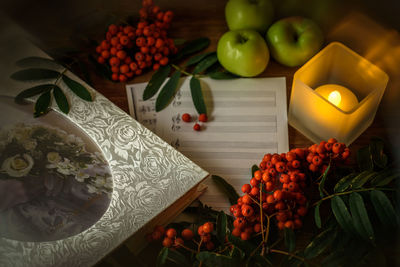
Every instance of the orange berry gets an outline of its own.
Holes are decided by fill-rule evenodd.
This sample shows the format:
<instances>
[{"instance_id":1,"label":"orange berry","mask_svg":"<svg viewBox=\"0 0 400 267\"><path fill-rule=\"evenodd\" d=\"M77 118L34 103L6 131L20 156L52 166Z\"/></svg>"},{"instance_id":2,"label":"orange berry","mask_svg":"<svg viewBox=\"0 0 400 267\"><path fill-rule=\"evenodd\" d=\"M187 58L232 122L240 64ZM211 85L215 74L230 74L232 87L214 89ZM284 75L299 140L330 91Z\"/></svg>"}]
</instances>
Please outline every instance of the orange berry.
<instances>
[{"instance_id":1,"label":"orange berry","mask_svg":"<svg viewBox=\"0 0 400 267\"><path fill-rule=\"evenodd\" d=\"M157 48L161 48L164 44L164 41L160 38L158 38L155 43L155 47Z\"/></svg>"},{"instance_id":2,"label":"orange berry","mask_svg":"<svg viewBox=\"0 0 400 267\"><path fill-rule=\"evenodd\" d=\"M125 46L126 45L129 43L129 37L125 35L124 35L120 37L120 43Z\"/></svg>"},{"instance_id":3,"label":"orange berry","mask_svg":"<svg viewBox=\"0 0 400 267\"><path fill-rule=\"evenodd\" d=\"M120 67L120 72L124 74L129 72L130 70L129 66L126 64L122 65Z\"/></svg>"},{"instance_id":4,"label":"orange berry","mask_svg":"<svg viewBox=\"0 0 400 267\"><path fill-rule=\"evenodd\" d=\"M198 234L201 236L205 234L205 233L203 229L203 225L202 225L198 227Z\"/></svg>"},{"instance_id":5,"label":"orange berry","mask_svg":"<svg viewBox=\"0 0 400 267\"><path fill-rule=\"evenodd\" d=\"M141 69L137 69L135 72L136 75L141 75L142 74L142 70Z\"/></svg>"},{"instance_id":6,"label":"orange berry","mask_svg":"<svg viewBox=\"0 0 400 267\"><path fill-rule=\"evenodd\" d=\"M242 232L240 236L242 240L244 240L245 241L250 239L250 234L246 232Z\"/></svg>"},{"instance_id":7,"label":"orange berry","mask_svg":"<svg viewBox=\"0 0 400 267\"><path fill-rule=\"evenodd\" d=\"M241 230L238 228L234 228L232 231L232 235L237 236L235 237L240 237L241 235Z\"/></svg>"},{"instance_id":8,"label":"orange berry","mask_svg":"<svg viewBox=\"0 0 400 267\"><path fill-rule=\"evenodd\" d=\"M190 229L184 229L181 234L182 237L186 240L192 240L194 236L194 234L192 230Z\"/></svg>"},{"instance_id":9,"label":"orange berry","mask_svg":"<svg viewBox=\"0 0 400 267\"><path fill-rule=\"evenodd\" d=\"M118 30L118 28L115 24L111 24L110 26L109 24L108 31L113 35L117 34Z\"/></svg>"},{"instance_id":10,"label":"orange berry","mask_svg":"<svg viewBox=\"0 0 400 267\"><path fill-rule=\"evenodd\" d=\"M101 52L101 56L105 59L109 58L110 56L110 52L108 50L104 50Z\"/></svg>"},{"instance_id":11,"label":"orange berry","mask_svg":"<svg viewBox=\"0 0 400 267\"><path fill-rule=\"evenodd\" d=\"M158 70L160 68L160 64L156 63L153 65L153 70Z\"/></svg>"},{"instance_id":12,"label":"orange berry","mask_svg":"<svg viewBox=\"0 0 400 267\"><path fill-rule=\"evenodd\" d=\"M128 25L129 26L125 26L123 30L123 32L127 35L131 32L135 31L134 30L134 28L133 27Z\"/></svg>"},{"instance_id":13,"label":"orange berry","mask_svg":"<svg viewBox=\"0 0 400 267\"><path fill-rule=\"evenodd\" d=\"M259 170L258 170L254 172L254 178L259 181L261 180L262 176L262 172Z\"/></svg>"},{"instance_id":14,"label":"orange berry","mask_svg":"<svg viewBox=\"0 0 400 267\"><path fill-rule=\"evenodd\" d=\"M184 245L184 240L181 238L179 237L175 239L174 245L175 247L179 247L183 245Z\"/></svg>"},{"instance_id":15,"label":"orange berry","mask_svg":"<svg viewBox=\"0 0 400 267\"><path fill-rule=\"evenodd\" d=\"M126 58L127 54L124 50L121 50L117 52L116 55L118 58L122 60Z\"/></svg>"},{"instance_id":16,"label":"orange berry","mask_svg":"<svg viewBox=\"0 0 400 267\"><path fill-rule=\"evenodd\" d=\"M241 189L243 193L249 193L251 189L251 185L249 184L244 184Z\"/></svg>"},{"instance_id":17,"label":"orange berry","mask_svg":"<svg viewBox=\"0 0 400 267\"><path fill-rule=\"evenodd\" d=\"M119 67L113 66L112 65L111 70L113 73L119 73L120 70Z\"/></svg>"},{"instance_id":18,"label":"orange berry","mask_svg":"<svg viewBox=\"0 0 400 267\"><path fill-rule=\"evenodd\" d=\"M137 52L136 54L135 52L135 57L136 61L143 61L145 59L143 54L141 52Z\"/></svg>"},{"instance_id":19,"label":"orange berry","mask_svg":"<svg viewBox=\"0 0 400 267\"><path fill-rule=\"evenodd\" d=\"M136 63L135 62L131 62L133 63L129 63L131 64L129 65L131 70L133 71L137 70L138 67Z\"/></svg>"},{"instance_id":20,"label":"orange berry","mask_svg":"<svg viewBox=\"0 0 400 267\"><path fill-rule=\"evenodd\" d=\"M101 56L100 55L97 59L97 62L101 64L104 64L105 63L105 59Z\"/></svg>"},{"instance_id":21,"label":"orange berry","mask_svg":"<svg viewBox=\"0 0 400 267\"><path fill-rule=\"evenodd\" d=\"M200 124L196 123L193 127L194 130L196 131L200 131L201 129L201 128Z\"/></svg>"},{"instance_id":22,"label":"orange berry","mask_svg":"<svg viewBox=\"0 0 400 267\"><path fill-rule=\"evenodd\" d=\"M271 204L275 202L275 199L273 195L268 195L266 201L267 203Z\"/></svg>"},{"instance_id":23,"label":"orange berry","mask_svg":"<svg viewBox=\"0 0 400 267\"><path fill-rule=\"evenodd\" d=\"M136 40L136 45L139 47L145 46L146 44L146 39L143 37L138 37Z\"/></svg>"},{"instance_id":24,"label":"orange berry","mask_svg":"<svg viewBox=\"0 0 400 267\"><path fill-rule=\"evenodd\" d=\"M289 220L285 222L284 225L285 228L294 229L294 224L292 220Z\"/></svg>"},{"instance_id":25,"label":"orange berry","mask_svg":"<svg viewBox=\"0 0 400 267\"><path fill-rule=\"evenodd\" d=\"M126 82L127 80L127 79L126 75L122 74L120 74L119 77L119 81L122 82Z\"/></svg>"},{"instance_id":26,"label":"orange berry","mask_svg":"<svg viewBox=\"0 0 400 267\"><path fill-rule=\"evenodd\" d=\"M182 115L182 120L185 122L190 122L191 121L191 117L190 114L186 113L185 113L183 114Z\"/></svg>"},{"instance_id":27,"label":"orange berry","mask_svg":"<svg viewBox=\"0 0 400 267\"><path fill-rule=\"evenodd\" d=\"M161 233L158 231L154 231L151 235L152 239L155 240L159 240L163 237L162 233Z\"/></svg>"},{"instance_id":28,"label":"orange berry","mask_svg":"<svg viewBox=\"0 0 400 267\"><path fill-rule=\"evenodd\" d=\"M210 251L214 249L215 247L214 243L210 241L206 243L206 249Z\"/></svg>"},{"instance_id":29,"label":"orange berry","mask_svg":"<svg viewBox=\"0 0 400 267\"><path fill-rule=\"evenodd\" d=\"M140 47L140 51L145 54L149 53L149 49L150 51L149 47L145 46L141 46L143 47Z\"/></svg>"},{"instance_id":30,"label":"orange berry","mask_svg":"<svg viewBox=\"0 0 400 267\"><path fill-rule=\"evenodd\" d=\"M117 73L113 73L111 77L113 81L118 81L119 79L119 74Z\"/></svg>"},{"instance_id":31,"label":"orange berry","mask_svg":"<svg viewBox=\"0 0 400 267\"><path fill-rule=\"evenodd\" d=\"M106 50L110 48L110 45L108 41L104 40L100 43L102 44L100 45L103 50Z\"/></svg>"},{"instance_id":32,"label":"orange berry","mask_svg":"<svg viewBox=\"0 0 400 267\"><path fill-rule=\"evenodd\" d=\"M165 237L162 243L163 246L166 247L171 247L173 244L174 243L172 239L167 237Z\"/></svg>"},{"instance_id":33,"label":"orange berry","mask_svg":"<svg viewBox=\"0 0 400 267\"><path fill-rule=\"evenodd\" d=\"M109 62L111 66L116 66L118 67L120 65L120 61L117 57L113 57L111 58L110 58Z\"/></svg>"},{"instance_id":34,"label":"orange berry","mask_svg":"<svg viewBox=\"0 0 400 267\"><path fill-rule=\"evenodd\" d=\"M204 114L200 114L199 117L199 121L202 122L207 122L208 120L207 115L203 113ZM161 61L160 63L162 64Z\"/></svg>"},{"instance_id":35,"label":"orange berry","mask_svg":"<svg viewBox=\"0 0 400 267\"><path fill-rule=\"evenodd\" d=\"M100 54L102 51L102 49L100 45L96 47L96 52Z\"/></svg>"},{"instance_id":36,"label":"orange berry","mask_svg":"<svg viewBox=\"0 0 400 267\"><path fill-rule=\"evenodd\" d=\"M210 222L205 222L207 223L203 224L203 231L206 233L211 233L213 230L213 224Z\"/></svg>"},{"instance_id":37,"label":"orange berry","mask_svg":"<svg viewBox=\"0 0 400 267\"><path fill-rule=\"evenodd\" d=\"M173 228L169 228L165 233L167 237L172 238L174 238L177 234L176 230Z\"/></svg>"},{"instance_id":38,"label":"orange berry","mask_svg":"<svg viewBox=\"0 0 400 267\"><path fill-rule=\"evenodd\" d=\"M166 57L163 58L159 61L162 66L163 64L163 66L167 64L168 64L169 59Z\"/></svg>"}]
</instances>

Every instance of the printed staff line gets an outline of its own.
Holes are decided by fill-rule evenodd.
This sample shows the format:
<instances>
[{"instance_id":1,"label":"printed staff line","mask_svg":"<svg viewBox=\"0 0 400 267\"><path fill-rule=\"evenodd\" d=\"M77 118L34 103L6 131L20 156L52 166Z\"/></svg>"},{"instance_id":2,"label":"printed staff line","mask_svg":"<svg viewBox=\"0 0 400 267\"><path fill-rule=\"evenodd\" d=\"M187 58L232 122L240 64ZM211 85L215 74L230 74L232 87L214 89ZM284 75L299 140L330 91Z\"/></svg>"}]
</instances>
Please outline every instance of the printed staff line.
<instances>
[{"instance_id":1,"label":"printed staff line","mask_svg":"<svg viewBox=\"0 0 400 267\"><path fill-rule=\"evenodd\" d=\"M220 97L226 98L229 97L275 97L276 95L275 91L259 91L245 90L241 91L231 90L228 90L224 91L214 91L213 90L211 98ZM188 91L179 92L182 97L187 97L191 98L191 93ZM203 97L207 98L207 94Z\"/></svg>"},{"instance_id":2,"label":"printed staff line","mask_svg":"<svg viewBox=\"0 0 400 267\"><path fill-rule=\"evenodd\" d=\"M238 108L242 108L246 107L247 108L268 107L275 107L277 102L273 101L255 101L257 102L251 101L214 101L213 103L214 107L221 108L231 108L233 107ZM174 107L185 108L193 108L193 102L189 101L183 101L175 100L171 103ZM180 102L179 104L177 103Z\"/></svg>"},{"instance_id":3,"label":"printed staff line","mask_svg":"<svg viewBox=\"0 0 400 267\"><path fill-rule=\"evenodd\" d=\"M204 126L206 130L210 132L208 133L276 133L277 131L277 127L275 126L249 126L245 127L231 126L214 126L210 125L208 126ZM193 132L193 129L188 127L184 127L180 129L177 131L184 132Z\"/></svg>"},{"instance_id":4,"label":"printed staff line","mask_svg":"<svg viewBox=\"0 0 400 267\"><path fill-rule=\"evenodd\" d=\"M216 159L248 159L255 160L259 161L261 157L265 154L263 153L239 152L208 152L188 151L181 151L184 155L194 160L197 159L211 158Z\"/></svg>"},{"instance_id":5,"label":"printed staff line","mask_svg":"<svg viewBox=\"0 0 400 267\"><path fill-rule=\"evenodd\" d=\"M278 117L274 116L250 115L217 115L219 116L215 116L214 121L217 122L276 122Z\"/></svg>"},{"instance_id":6,"label":"printed staff line","mask_svg":"<svg viewBox=\"0 0 400 267\"><path fill-rule=\"evenodd\" d=\"M189 140L179 140L179 146L180 148L201 147L222 148L262 148L260 149L269 148L277 148L278 143L274 142L262 142L252 141L254 142L240 141L235 142L233 141L209 141Z\"/></svg>"}]
</instances>

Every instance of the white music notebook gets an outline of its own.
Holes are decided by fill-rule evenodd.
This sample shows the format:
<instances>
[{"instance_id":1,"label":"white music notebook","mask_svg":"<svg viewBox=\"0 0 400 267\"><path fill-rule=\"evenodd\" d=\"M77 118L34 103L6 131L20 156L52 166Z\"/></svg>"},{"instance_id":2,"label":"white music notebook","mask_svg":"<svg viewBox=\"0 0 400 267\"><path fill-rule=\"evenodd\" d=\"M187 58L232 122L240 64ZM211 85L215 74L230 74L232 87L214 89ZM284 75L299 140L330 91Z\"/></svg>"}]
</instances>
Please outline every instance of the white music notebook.
<instances>
[{"instance_id":1,"label":"white music notebook","mask_svg":"<svg viewBox=\"0 0 400 267\"><path fill-rule=\"evenodd\" d=\"M182 78L180 88L171 104L160 112L155 113L155 97L147 101L142 101L142 94L147 83L143 83L127 85L127 91L130 113L140 122L210 173L225 178L241 195L241 186L251 179L251 165L259 164L266 153L280 153L288 151L288 136L286 94L286 84L284 76L277 78L245 78L229 80L215 80L208 78L201 78L202 89L207 108L209 120L207 123L201 123L202 129L199 133L193 130L194 122L188 123L181 121L181 114L188 113L197 119L196 111L192 102L189 84L191 78ZM205 183L208 187L208 191L199 199L205 204L217 209L226 211L230 206L226 197L216 186L210 178Z\"/></svg>"}]
</instances>

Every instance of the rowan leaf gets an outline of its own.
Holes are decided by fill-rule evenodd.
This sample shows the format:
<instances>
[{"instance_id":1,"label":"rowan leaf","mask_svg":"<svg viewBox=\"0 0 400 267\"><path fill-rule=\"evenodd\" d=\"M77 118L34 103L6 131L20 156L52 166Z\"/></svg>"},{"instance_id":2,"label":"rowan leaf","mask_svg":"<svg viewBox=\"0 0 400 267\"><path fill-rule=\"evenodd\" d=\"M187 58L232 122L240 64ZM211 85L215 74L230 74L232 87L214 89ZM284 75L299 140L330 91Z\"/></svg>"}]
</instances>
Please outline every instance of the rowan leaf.
<instances>
[{"instance_id":1,"label":"rowan leaf","mask_svg":"<svg viewBox=\"0 0 400 267\"><path fill-rule=\"evenodd\" d=\"M353 229L352 218L344 202L341 198L340 196L334 196L331 200L331 207L334 215L336 219L339 224L345 231L349 233L353 233L354 231Z\"/></svg>"},{"instance_id":2,"label":"rowan leaf","mask_svg":"<svg viewBox=\"0 0 400 267\"><path fill-rule=\"evenodd\" d=\"M34 87L24 90L18 94L15 98L15 102L19 103L23 103L23 100L30 97L49 91L54 87L54 84L45 84L41 85L35 86Z\"/></svg>"},{"instance_id":3,"label":"rowan leaf","mask_svg":"<svg viewBox=\"0 0 400 267\"><path fill-rule=\"evenodd\" d=\"M204 49L209 46L210 42L210 39L205 37L201 37L201 38L196 39L188 42L184 44L184 47L177 53L173 59L175 61L194 53L198 52Z\"/></svg>"},{"instance_id":4,"label":"rowan leaf","mask_svg":"<svg viewBox=\"0 0 400 267\"><path fill-rule=\"evenodd\" d=\"M239 196L235 189L227 182L221 177L216 175L212 175L212 179L220 190L225 193L225 194L228 198L231 205L234 205L239 197Z\"/></svg>"},{"instance_id":5,"label":"rowan leaf","mask_svg":"<svg viewBox=\"0 0 400 267\"><path fill-rule=\"evenodd\" d=\"M199 62L196 66L193 71L193 74L197 74L202 72L204 71L218 61L217 54L214 52L207 56Z\"/></svg>"},{"instance_id":6,"label":"rowan leaf","mask_svg":"<svg viewBox=\"0 0 400 267\"><path fill-rule=\"evenodd\" d=\"M92 97L90 93L83 85L76 81L72 79L65 75L63 75L62 78L63 82L79 97L84 100L91 102L92 101Z\"/></svg>"},{"instance_id":7,"label":"rowan leaf","mask_svg":"<svg viewBox=\"0 0 400 267\"><path fill-rule=\"evenodd\" d=\"M207 113L206 106L204 100L200 82L196 77L192 76L191 80L190 81L190 86L191 94L193 102L194 105L198 114L205 114Z\"/></svg>"},{"instance_id":8,"label":"rowan leaf","mask_svg":"<svg viewBox=\"0 0 400 267\"><path fill-rule=\"evenodd\" d=\"M208 74L209 77L213 79L219 80L236 79L240 77L238 76L228 72L222 71L218 71L220 72L213 72Z\"/></svg>"},{"instance_id":9,"label":"rowan leaf","mask_svg":"<svg viewBox=\"0 0 400 267\"><path fill-rule=\"evenodd\" d=\"M187 67L195 64L199 62L209 55L214 53L216 52L207 52L202 54L196 55L192 57L186 62L185 66Z\"/></svg>"},{"instance_id":10,"label":"rowan leaf","mask_svg":"<svg viewBox=\"0 0 400 267\"><path fill-rule=\"evenodd\" d=\"M383 151L384 145L384 141L381 139L376 137L372 137L369 146L371 155L373 163L377 166L381 168L385 168L387 164L388 160L387 156L386 156Z\"/></svg>"},{"instance_id":11,"label":"rowan leaf","mask_svg":"<svg viewBox=\"0 0 400 267\"><path fill-rule=\"evenodd\" d=\"M370 180L374 178L377 174L376 172L367 171L363 171L363 172L354 177L350 184L350 185L352 189L356 189L360 188L366 183Z\"/></svg>"},{"instance_id":12,"label":"rowan leaf","mask_svg":"<svg viewBox=\"0 0 400 267\"><path fill-rule=\"evenodd\" d=\"M317 227L320 228L321 228L322 223L321 222L320 211L320 207L321 203L319 203L315 206L314 215L314 219Z\"/></svg>"},{"instance_id":13,"label":"rowan leaf","mask_svg":"<svg viewBox=\"0 0 400 267\"><path fill-rule=\"evenodd\" d=\"M372 190L370 193L370 198L376 212L382 224L389 228L393 228L397 226L398 224L398 219L394 209L390 201L386 195L382 191L376 190Z\"/></svg>"},{"instance_id":14,"label":"rowan leaf","mask_svg":"<svg viewBox=\"0 0 400 267\"><path fill-rule=\"evenodd\" d=\"M342 192L344 192L350 185L352 181L357 175L356 173L352 173L344 177L335 185L334 190L335 193Z\"/></svg>"},{"instance_id":15,"label":"rowan leaf","mask_svg":"<svg viewBox=\"0 0 400 267\"><path fill-rule=\"evenodd\" d=\"M372 171L373 169L373 164L372 157L370 151L369 146L365 146L367 147L360 148L357 152L357 161L360 171Z\"/></svg>"},{"instance_id":16,"label":"rowan leaf","mask_svg":"<svg viewBox=\"0 0 400 267\"><path fill-rule=\"evenodd\" d=\"M33 56L32 57L28 57L21 59L16 62L16 65L20 67L25 68L33 67L44 64L48 65L50 64L54 66L54 65L63 66L52 59L48 58Z\"/></svg>"},{"instance_id":17,"label":"rowan leaf","mask_svg":"<svg viewBox=\"0 0 400 267\"><path fill-rule=\"evenodd\" d=\"M51 99L51 91L46 91L40 95L35 104L34 111L34 117L38 117L46 113L47 113L48 110L50 105Z\"/></svg>"},{"instance_id":18,"label":"rowan leaf","mask_svg":"<svg viewBox=\"0 0 400 267\"><path fill-rule=\"evenodd\" d=\"M159 253L157 259L156 266L159 267L163 266L165 263L167 259L169 250L167 247L163 247Z\"/></svg>"},{"instance_id":19,"label":"rowan leaf","mask_svg":"<svg viewBox=\"0 0 400 267\"><path fill-rule=\"evenodd\" d=\"M186 267L191 265L187 258L180 252L178 250L174 250L170 249L168 251L167 260L174 262L177 265L175 266L179 266Z\"/></svg>"},{"instance_id":20,"label":"rowan leaf","mask_svg":"<svg viewBox=\"0 0 400 267\"><path fill-rule=\"evenodd\" d=\"M335 238L337 233L334 229L330 228L322 232L315 237L307 246L304 251L305 258L310 259L316 257L326 250L328 246L332 243Z\"/></svg>"},{"instance_id":21,"label":"rowan leaf","mask_svg":"<svg viewBox=\"0 0 400 267\"><path fill-rule=\"evenodd\" d=\"M159 90L161 86L167 78L169 74L171 69L171 65L167 65L160 68L154 73L146 87L143 93L143 100L147 100L154 96Z\"/></svg>"},{"instance_id":22,"label":"rowan leaf","mask_svg":"<svg viewBox=\"0 0 400 267\"><path fill-rule=\"evenodd\" d=\"M180 76L181 76L181 72L180 71L176 71L169 79L165 85L162 88L156 100L156 105L155 103L156 111L157 112L158 112L165 108L170 102L174 96L176 92L176 89L178 85Z\"/></svg>"},{"instance_id":23,"label":"rowan leaf","mask_svg":"<svg viewBox=\"0 0 400 267\"><path fill-rule=\"evenodd\" d=\"M55 100L58 106L63 113L68 114L69 110L69 104L67 98L61 89L56 85L54 85L53 94Z\"/></svg>"},{"instance_id":24,"label":"rowan leaf","mask_svg":"<svg viewBox=\"0 0 400 267\"><path fill-rule=\"evenodd\" d=\"M38 68L28 68L30 69L26 69L13 73L10 77L15 80L22 81L38 80L49 79L57 78L60 74L58 71L48 69Z\"/></svg>"},{"instance_id":25,"label":"rowan leaf","mask_svg":"<svg viewBox=\"0 0 400 267\"><path fill-rule=\"evenodd\" d=\"M327 176L329 172L330 168L330 164L329 164L324 173L319 184L319 192L322 199L325 195L323 191L324 190L324 186L326 179Z\"/></svg>"},{"instance_id":26,"label":"rowan leaf","mask_svg":"<svg viewBox=\"0 0 400 267\"><path fill-rule=\"evenodd\" d=\"M362 196L358 193L354 192L350 194L349 201L350 210L353 220L353 224L355 228L355 230L359 233L361 237L365 238L366 240L373 241L374 239L374 232L366 210Z\"/></svg>"},{"instance_id":27,"label":"rowan leaf","mask_svg":"<svg viewBox=\"0 0 400 267\"><path fill-rule=\"evenodd\" d=\"M295 235L293 230L289 228L285 228L284 231L284 237L285 245L289 252L295 251L294 250L296 246L296 240Z\"/></svg>"},{"instance_id":28,"label":"rowan leaf","mask_svg":"<svg viewBox=\"0 0 400 267\"><path fill-rule=\"evenodd\" d=\"M391 169L387 169L380 172L372 179L371 184L371 185L379 187L384 186L388 184L393 180L399 178L400 178L400 173L395 171Z\"/></svg>"},{"instance_id":29,"label":"rowan leaf","mask_svg":"<svg viewBox=\"0 0 400 267\"><path fill-rule=\"evenodd\" d=\"M224 255L206 251L202 251L202 252L197 253L196 258L198 260L204 264L206 266L216 267L214 266L222 267L229 267L236 266L237 262L234 261L232 257ZM191 265L187 265L185 266L189 266Z\"/></svg>"},{"instance_id":30,"label":"rowan leaf","mask_svg":"<svg viewBox=\"0 0 400 267\"><path fill-rule=\"evenodd\" d=\"M216 226L217 238L220 242L222 244L226 243L225 242L226 235L227 229L227 218L226 214L222 211L220 211L217 218Z\"/></svg>"}]
</instances>

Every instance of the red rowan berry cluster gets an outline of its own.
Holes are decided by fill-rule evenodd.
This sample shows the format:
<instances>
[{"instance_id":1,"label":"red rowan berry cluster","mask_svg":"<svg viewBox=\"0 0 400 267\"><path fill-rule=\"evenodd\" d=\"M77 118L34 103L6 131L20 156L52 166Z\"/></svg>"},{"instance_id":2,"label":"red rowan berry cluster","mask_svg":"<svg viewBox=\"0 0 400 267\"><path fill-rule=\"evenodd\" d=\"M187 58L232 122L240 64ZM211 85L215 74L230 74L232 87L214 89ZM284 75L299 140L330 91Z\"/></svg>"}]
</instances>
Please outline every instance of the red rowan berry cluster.
<instances>
[{"instance_id":1,"label":"red rowan berry cluster","mask_svg":"<svg viewBox=\"0 0 400 267\"><path fill-rule=\"evenodd\" d=\"M182 121L187 122L191 122L192 120L192 118L190 114L186 113L185 112L182 116ZM199 121L204 123L208 121L208 118L206 114L203 113L199 115L198 119ZM201 126L197 121L193 127L193 128L195 131L199 131L201 130Z\"/></svg>"},{"instance_id":2,"label":"red rowan berry cluster","mask_svg":"<svg viewBox=\"0 0 400 267\"><path fill-rule=\"evenodd\" d=\"M172 39L167 37L167 30L170 26L173 16L173 11L161 11L159 6L153 4L153 0L143 0L142 7L139 12L140 14L140 20L136 27L128 25L122 26L113 24L109 26L106 35L106 39L102 41L100 45L96 47L96 52L99 54L97 60L100 64L108 64L112 72L112 80L123 82L134 76L141 75L144 70L151 67L154 71L169 63L168 55L177 53L177 50Z\"/></svg>"},{"instance_id":3,"label":"red rowan berry cluster","mask_svg":"<svg viewBox=\"0 0 400 267\"><path fill-rule=\"evenodd\" d=\"M306 186L306 174L309 170L312 172L323 173L332 161L341 162L349 158L350 152L343 143L338 143L334 138L319 144L315 144L306 149L296 148L286 153L278 154L265 154L259 166L261 168L254 172L254 177L250 180L250 184L244 184L242 187L243 196L238 199L237 204L231 206L230 210L235 218L232 234L239 237L243 240L247 240L251 238L252 234L256 234L260 232L264 223L268 220L267 216L275 216L278 228L282 229L286 228L297 229L302 227L302 218L307 214L307 199L304 193Z\"/></svg>"},{"instance_id":4,"label":"red rowan berry cluster","mask_svg":"<svg viewBox=\"0 0 400 267\"><path fill-rule=\"evenodd\" d=\"M185 241L194 241L195 237L194 232L190 229L183 229L179 237L177 232L174 228L170 228L166 230L161 226L156 226L150 236L150 240L158 241L162 240L162 245L165 247L172 247L176 248L185 246ZM214 226L212 222L207 222L200 226L199 225L197 232L199 236L199 240L194 243L204 247L208 250L214 250L215 246L211 239L211 234L214 230Z\"/></svg>"}]
</instances>

